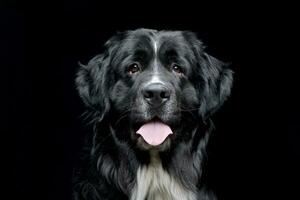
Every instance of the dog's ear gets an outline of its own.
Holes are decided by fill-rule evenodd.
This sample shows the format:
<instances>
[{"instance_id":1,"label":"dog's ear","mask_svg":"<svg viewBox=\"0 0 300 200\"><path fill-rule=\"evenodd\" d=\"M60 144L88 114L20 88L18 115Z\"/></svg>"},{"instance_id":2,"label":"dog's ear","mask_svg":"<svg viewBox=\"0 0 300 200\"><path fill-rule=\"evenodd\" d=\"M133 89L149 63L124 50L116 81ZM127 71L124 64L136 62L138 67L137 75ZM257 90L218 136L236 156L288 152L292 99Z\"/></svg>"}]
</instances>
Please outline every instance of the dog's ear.
<instances>
[{"instance_id":1,"label":"dog's ear","mask_svg":"<svg viewBox=\"0 0 300 200\"><path fill-rule=\"evenodd\" d=\"M108 59L102 54L95 57L89 61L87 65L80 64L80 68L77 74L76 83L79 94L86 106L99 116L101 120L108 111L110 106L109 103L108 98L106 94L105 72L108 64Z\"/></svg>"},{"instance_id":2,"label":"dog's ear","mask_svg":"<svg viewBox=\"0 0 300 200\"><path fill-rule=\"evenodd\" d=\"M105 44L105 49L104 53L94 57L89 61L87 65L80 64L80 68L77 74L76 80L76 84L79 94L86 106L94 112L98 116L101 121L107 112L108 113L110 109L109 94L109 90L111 85L113 85L113 78L112 73L110 73L111 68L110 66L111 60L116 51L120 41L122 39L123 33L119 33L116 35L109 39Z\"/></svg>"},{"instance_id":3,"label":"dog's ear","mask_svg":"<svg viewBox=\"0 0 300 200\"><path fill-rule=\"evenodd\" d=\"M228 64L225 63L205 53L204 52L203 57L204 62L202 64L201 68L201 72L206 77L203 77L204 83L204 89L201 96L201 103L199 111L200 114L204 119L210 116L219 109L219 108L229 96L231 92L232 85L233 79L233 71L228 68Z\"/></svg>"},{"instance_id":4,"label":"dog's ear","mask_svg":"<svg viewBox=\"0 0 300 200\"><path fill-rule=\"evenodd\" d=\"M200 106L199 110L199 114L205 119L211 116L224 102L230 94L233 80L233 71L229 69L227 64L207 54L204 50L205 48L201 41L197 38L195 34L189 31L182 33L186 39L190 44L194 53L193 62L197 67L195 72L197 76L196 80L201 80L197 83L199 90Z\"/></svg>"}]
</instances>

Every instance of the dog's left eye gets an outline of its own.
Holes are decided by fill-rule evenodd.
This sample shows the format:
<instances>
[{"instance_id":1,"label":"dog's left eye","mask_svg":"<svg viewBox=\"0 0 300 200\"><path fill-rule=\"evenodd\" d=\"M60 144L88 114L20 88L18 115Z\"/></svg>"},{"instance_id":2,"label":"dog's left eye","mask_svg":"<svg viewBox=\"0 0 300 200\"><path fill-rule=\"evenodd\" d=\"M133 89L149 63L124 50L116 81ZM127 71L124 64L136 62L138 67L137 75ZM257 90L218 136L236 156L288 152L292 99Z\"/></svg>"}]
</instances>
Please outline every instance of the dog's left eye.
<instances>
[{"instance_id":1,"label":"dog's left eye","mask_svg":"<svg viewBox=\"0 0 300 200\"><path fill-rule=\"evenodd\" d=\"M177 73L180 74L184 73L183 72L182 66L181 68L179 65L175 64L172 66L172 70Z\"/></svg>"},{"instance_id":2,"label":"dog's left eye","mask_svg":"<svg viewBox=\"0 0 300 200\"><path fill-rule=\"evenodd\" d=\"M127 71L130 75L136 73L140 71L140 68L138 64L136 63L134 63L130 65L129 66L127 69Z\"/></svg>"}]
</instances>

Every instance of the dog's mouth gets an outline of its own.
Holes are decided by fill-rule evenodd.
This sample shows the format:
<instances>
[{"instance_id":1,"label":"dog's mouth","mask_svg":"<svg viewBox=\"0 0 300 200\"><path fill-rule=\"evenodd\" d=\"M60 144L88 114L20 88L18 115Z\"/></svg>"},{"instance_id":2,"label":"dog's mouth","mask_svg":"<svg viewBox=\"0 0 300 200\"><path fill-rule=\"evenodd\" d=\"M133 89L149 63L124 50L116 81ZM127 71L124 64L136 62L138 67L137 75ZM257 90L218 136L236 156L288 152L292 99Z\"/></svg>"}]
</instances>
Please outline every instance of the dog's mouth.
<instances>
[{"instance_id":1,"label":"dog's mouth","mask_svg":"<svg viewBox=\"0 0 300 200\"><path fill-rule=\"evenodd\" d=\"M136 134L140 135L144 140L146 143L152 146L157 146L162 144L166 139L169 135L173 134L173 132L169 125L166 124L160 120L156 118L141 125L139 129L136 132Z\"/></svg>"}]
</instances>

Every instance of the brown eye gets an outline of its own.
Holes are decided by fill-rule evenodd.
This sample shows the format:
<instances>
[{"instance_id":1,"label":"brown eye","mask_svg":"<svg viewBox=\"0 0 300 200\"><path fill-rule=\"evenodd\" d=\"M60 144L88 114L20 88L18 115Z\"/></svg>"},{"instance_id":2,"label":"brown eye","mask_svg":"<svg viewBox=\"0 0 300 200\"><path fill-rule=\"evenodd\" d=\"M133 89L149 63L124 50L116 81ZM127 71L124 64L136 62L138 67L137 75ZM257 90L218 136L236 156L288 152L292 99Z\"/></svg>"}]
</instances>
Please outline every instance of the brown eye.
<instances>
[{"instance_id":1,"label":"brown eye","mask_svg":"<svg viewBox=\"0 0 300 200\"><path fill-rule=\"evenodd\" d=\"M136 73L140 71L140 68L138 64L136 63L131 64L128 68L127 71L130 75Z\"/></svg>"},{"instance_id":2,"label":"brown eye","mask_svg":"<svg viewBox=\"0 0 300 200\"><path fill-rule=\"evenodd\" d=\"M181 68L179 65L175 64L172 66L172 70L177 73L180 74L184 73L183 72L182 66Z\"/></svg>"}]
</instances>

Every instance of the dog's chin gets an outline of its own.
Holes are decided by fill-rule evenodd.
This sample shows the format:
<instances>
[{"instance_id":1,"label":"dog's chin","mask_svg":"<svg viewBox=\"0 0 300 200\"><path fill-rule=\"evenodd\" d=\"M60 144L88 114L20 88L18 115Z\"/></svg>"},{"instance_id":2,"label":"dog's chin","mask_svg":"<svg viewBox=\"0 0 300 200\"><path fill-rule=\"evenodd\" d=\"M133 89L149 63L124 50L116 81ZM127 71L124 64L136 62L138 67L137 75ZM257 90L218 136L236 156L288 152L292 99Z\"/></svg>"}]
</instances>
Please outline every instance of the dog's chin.
<instances>
[{"instance_id":1,"label":"dog's chin","mask_svg":"<svg viewBox=\"0 0 300 200\"><path fill-rule=\"evenodd\" d=\"M156 150L161 152L163 151L167 151L171 146L172 140L171 136L168 136L164 141L164 142L158 145L153 145L149 144L144 140L142 136L137 136L136 143L137 148L139 148L141 150L145 151Z\"/></svg>"}]
</instances>

